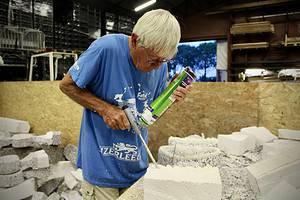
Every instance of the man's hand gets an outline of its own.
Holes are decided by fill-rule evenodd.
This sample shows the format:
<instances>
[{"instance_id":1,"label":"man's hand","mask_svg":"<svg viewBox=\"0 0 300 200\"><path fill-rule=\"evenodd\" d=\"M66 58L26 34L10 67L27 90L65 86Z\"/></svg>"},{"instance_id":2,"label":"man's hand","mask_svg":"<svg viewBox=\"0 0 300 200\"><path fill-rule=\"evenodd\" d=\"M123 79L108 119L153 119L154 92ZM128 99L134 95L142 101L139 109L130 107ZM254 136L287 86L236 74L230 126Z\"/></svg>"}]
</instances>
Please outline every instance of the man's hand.
<instances>
[{"instance_id":1,"label":"man's hand","mask_svg":"<svg viewBox=\"0 0 300 200\"><path fill-rule=\"evenodd\" d=\"M122 130L129 129L130 125L124 111L116 106L110 104L104 101L97 97L89 91L86 89L82 89L78 87L72 79L72 77L68 74L67 74L60 83L60 88L63 93L64 93L76 102L85 107L93 111L96 111L99 115L103 117L105 123L111 128L117 130Z\"/></svg>"},{"instance_id":2,"label":"man's hand","mask_svg":"<svg viewBox=\"0 0 300 200\"><path fill-rule=\"evenodd\" d=\"M107 105L105 111L101 113L104 121L111 129L118 130L125 130L130 128L130 124L128 120L124 111L116 106L112 105Z\"/></svg>"},{"instance_id":3,"label":"man's hand","mask_svg":"<svg viewBox=\"0 0 300 200\"><path fill-rule=\"evenodd\" d=\"M192 85L189 85L185 88L180 86L174 91L173 96L174 97L176 101L174 102L182 102L185 98L187 94L191 91L192 87Z\"/></svg>"}]
</instances>

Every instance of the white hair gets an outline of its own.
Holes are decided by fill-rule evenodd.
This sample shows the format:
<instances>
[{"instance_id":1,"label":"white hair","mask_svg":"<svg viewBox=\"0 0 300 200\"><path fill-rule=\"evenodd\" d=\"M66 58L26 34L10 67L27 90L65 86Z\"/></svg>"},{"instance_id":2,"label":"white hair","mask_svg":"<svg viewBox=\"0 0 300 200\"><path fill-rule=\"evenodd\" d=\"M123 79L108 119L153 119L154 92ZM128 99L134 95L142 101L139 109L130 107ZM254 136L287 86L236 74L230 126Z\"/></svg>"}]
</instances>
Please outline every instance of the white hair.
<instances>
[{"instance_id":1,"label":"white hair","mask_svg":"<svg viewBox=\"0 0 300 200\"><path fill-rule=\"evenodd\" d=\"M174 16L168 11L162 9L158 9L147 12L138 20L133 29L133 33L138 36L137 44L146 48L150 48L159 56L166 59L170 59L177 53L177 49L178 45L181 35L180 26L178 22Z\"/></svg>"}]
</instances>

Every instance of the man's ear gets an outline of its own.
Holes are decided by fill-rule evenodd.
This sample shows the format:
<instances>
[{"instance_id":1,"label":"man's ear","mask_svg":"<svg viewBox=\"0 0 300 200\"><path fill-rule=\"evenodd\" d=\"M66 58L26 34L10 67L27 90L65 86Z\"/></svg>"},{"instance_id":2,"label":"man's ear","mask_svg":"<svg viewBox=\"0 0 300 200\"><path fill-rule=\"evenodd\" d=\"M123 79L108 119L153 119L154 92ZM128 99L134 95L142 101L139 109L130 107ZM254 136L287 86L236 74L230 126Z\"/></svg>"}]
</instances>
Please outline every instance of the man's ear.
<instances>
[{"instance_id":1,"label":"man's ear","mask_svg":"<svg viewBox=\"0 0 300 200\"><path fill-rule=\"evenodd\" d=\"M134 33L132 33L131 36L131 44L133 48L136 48L137 46L138 35L137 35Z\"/></svg>"}]
</instances>

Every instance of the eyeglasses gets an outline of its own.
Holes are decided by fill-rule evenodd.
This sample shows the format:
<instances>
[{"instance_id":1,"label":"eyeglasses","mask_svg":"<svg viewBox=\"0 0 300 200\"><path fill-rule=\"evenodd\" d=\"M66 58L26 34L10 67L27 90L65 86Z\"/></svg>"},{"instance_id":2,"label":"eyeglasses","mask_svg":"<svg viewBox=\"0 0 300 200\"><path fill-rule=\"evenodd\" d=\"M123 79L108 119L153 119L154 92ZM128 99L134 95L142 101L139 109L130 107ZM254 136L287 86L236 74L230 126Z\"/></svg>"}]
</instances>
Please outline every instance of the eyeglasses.
<instances>
[{"instance_id":1,"label":"eyeglasses","mask_svg":"<svg viewBox=\"0 0 300 200\"><path fill-rule=\"evenodd\" d=\"M147 56L147 63L151 65L157 64L161 64L169 61L172 59L162 59L162 60L158 58L156 59L149 59L150 56L149 55L148 50L147 52L148 49L142 46L141 47L145 49L145 52ZM155 56L158 57L160 56Z\"/></svg>"},{"instance_id":2,"label":"eyeglasses","mask_svg":"<svg viewBox=\"0 0 300 200\"><path fill-rule=\"evenodd\" d=\"M153 59L151 60L147 60L148 63L152 65L153 64L159 64L164 63L170 61L169 59L157 60L159 59Z\"/></svg>"}]
</instances>

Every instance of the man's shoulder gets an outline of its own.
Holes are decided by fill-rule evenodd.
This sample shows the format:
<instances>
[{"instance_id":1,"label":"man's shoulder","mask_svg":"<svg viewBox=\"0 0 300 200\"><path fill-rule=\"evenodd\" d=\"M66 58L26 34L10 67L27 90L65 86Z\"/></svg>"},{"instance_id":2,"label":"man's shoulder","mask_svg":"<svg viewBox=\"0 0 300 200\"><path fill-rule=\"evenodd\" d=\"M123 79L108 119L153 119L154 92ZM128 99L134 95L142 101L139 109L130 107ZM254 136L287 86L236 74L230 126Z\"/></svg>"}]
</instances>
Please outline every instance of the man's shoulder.
<instances>
[{"instance_id":1,"label":"man's shoulder","mask_svg":"<svg viewBox=\"0 0 300 200\"><path fill-rule=\"evenodd\" d=\"M97 49L101 49L105 51L115 50L121 48L125 48L123 47L124 43L124 39L125 41L128 36L127 36L123 34L111 34L100 37L91 44L91 48Z\"/></svg>"}]
</instances>

